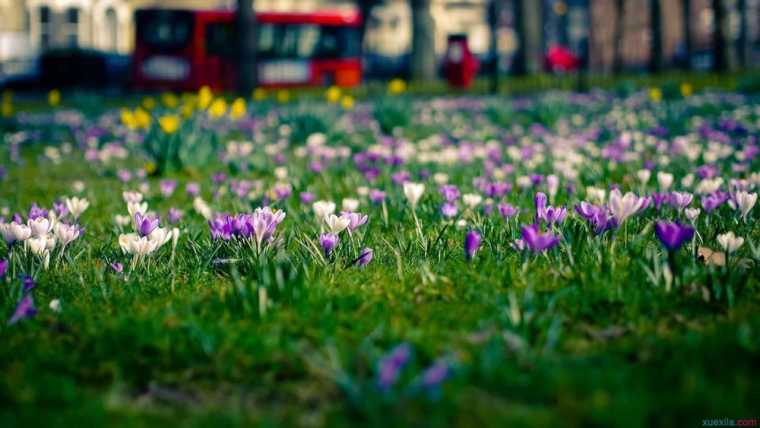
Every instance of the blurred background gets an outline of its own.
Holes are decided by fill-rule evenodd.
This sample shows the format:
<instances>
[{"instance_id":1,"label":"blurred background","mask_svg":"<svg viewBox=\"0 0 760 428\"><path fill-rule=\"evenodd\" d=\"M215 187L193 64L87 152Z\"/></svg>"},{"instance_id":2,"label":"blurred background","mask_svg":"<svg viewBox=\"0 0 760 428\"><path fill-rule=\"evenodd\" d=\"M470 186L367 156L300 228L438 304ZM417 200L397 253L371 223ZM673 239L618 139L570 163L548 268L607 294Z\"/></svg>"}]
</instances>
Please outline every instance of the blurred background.
<instances>
[{"instance_id":1,"label":"blurred background","mask_svg":"<svg viewBox=\"0 0 760 428\"><path fill-rule=\"evenodd\" d=\"M447 81L451 87L466 88L480 78L495 90L508 76L543 75L611 75L678 71L722 73L751 70L760 66L760 0L251 0L0 0L0 86L19 91L74 87L110 88L120 90L194 90L206 85L216 90L249 91L256 87L331 86L350 87L377 80Z\"/></svg>"}]
</instances>

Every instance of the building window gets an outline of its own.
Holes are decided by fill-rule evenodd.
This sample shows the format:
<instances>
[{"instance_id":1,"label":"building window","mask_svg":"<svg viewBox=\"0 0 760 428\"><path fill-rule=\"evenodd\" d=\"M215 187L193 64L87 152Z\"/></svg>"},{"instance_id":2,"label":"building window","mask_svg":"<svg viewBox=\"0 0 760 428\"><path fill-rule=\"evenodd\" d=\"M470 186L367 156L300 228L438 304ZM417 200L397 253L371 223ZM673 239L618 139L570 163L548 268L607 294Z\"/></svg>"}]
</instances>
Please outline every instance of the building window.
<instances>
[{"instance_id":1,"label":"building window","mask_svg":"<svg viewBox=\"0 0 760 428\"><path fill-rule=\"evenodd\" d=\"M66 21L65 29L64 29L67 45L70 47L77 47L79 44L79 22L80 14L79 9L75 8L68 8L65 13Z\"/></svg>"},{"instance_id":2,"label":"building window","mask_svg":"<svg viewBox=\"0 0 760 428\"><path fill-rule=\"evenodd\" d=\"M116 12L113 8L108 8L105 12L105 44L104 49L111 51L118 51L118 20Z\"/></svg>"},{"instance_id":3,"label":"building window","mask_svg":"<svg viewBox=\"0 0 760 428\"><path fill-rule=\"evenodd\" d=\"M41 49L46 49L50 46L51 38L51 12L50 8L46 6L41 6L38 11L39 13L39 28L40 26L39 35L39 41Z\"/></svg>"}]
</instances>

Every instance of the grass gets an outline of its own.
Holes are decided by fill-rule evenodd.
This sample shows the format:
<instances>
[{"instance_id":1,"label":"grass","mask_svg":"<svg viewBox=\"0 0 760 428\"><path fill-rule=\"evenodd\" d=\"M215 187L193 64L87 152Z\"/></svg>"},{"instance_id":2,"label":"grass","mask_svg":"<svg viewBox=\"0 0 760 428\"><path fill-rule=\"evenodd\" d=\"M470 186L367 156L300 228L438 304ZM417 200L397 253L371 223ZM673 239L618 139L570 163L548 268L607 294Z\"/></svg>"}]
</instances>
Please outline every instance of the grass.
<instances>
[{"instance_id":1,"label":"grass","mask_svg":"<svg viewBox=\"0 0 760 428\"><path fill-rule=\"evenodd\" d=\"M20 274L36 272L36 317L11 325L0 324L0 426L163 426L477 426L696 426L711 418L757 418L760 331L757 212L745 224L726 206L696 224L704 244L716 248L715 235L731 229L748 240L736 258L748 260L748 266L707 266L695 257L689 244L677 254L672 287L656 272L668 258L651 230L656 219L681 217L668 209L636 216L622 229L594 238L580 218L571 214L562 227L562 248L538 255L514 251L509 243L519 236L518 222L480 214L466 215L470 226L482 231L484 244L470 264L462 253L464 231L440 220L437 188L430 180L417 212L424 240L420 240L403 194L389 179L394 168L384 167L376 187L388 190L387 223L380 207L362 203L371 220L350 245L345 235L334 259L323 262L307 249L320 231L309 206L298 202L298 192L305 189L338 202L366 183L349 161L328 163L324 172L310 172L307 160L294 155L300 140L284 151L295 196L273 204L288 214L279 231L283 244L259 260L240 248L219 248L183 190L185 182L197 179L215 209L240 212L259 205L261 195L248 203L228 194L213 198L209 177L219 169L233 176L235 169L214 159L167 173L182 183L173 196L165 199L157 195L159 177L148 177L150 207L163 215L174 205L186 211L175 260L167 246L130 271L128 258L119 249L113 215L127 213L120 192L138 187L141 180L123 184L114 177L118 168L138 168L146 162L145 154L129 143L130 157L109 166L86 162L77 146L54 163L44 153L45 147L78 140L56 124L20 148L20 159L7 161L7 174L0 189L0 205L25 212L33 201L49 207L60 196L73 194L72 182L82 181L91 206L80 219L87 232L45 271L32 257L13 265L0 286L0 314L12 314L20 294ZM416 142L432 132L449 135L464 126L466 139L483 142L517 126L539 123L556 133L579 106L557 102L563 95L542 96L528 111L512 106L513 99L485 99L497 109L478 115L463 107L431 124L421 121L418 108L402 132ZM641 107L638 125L626 127L629 132L646 129L648 111L676 135L696 132L687 122L696 114L714 120L749 105L756 109L739 120L757 135L757 99L716 103L707 95L704 101L673 100ZM326 125L329 143L362 149L374 136L362 127L351 132L341 120L349 114L310 100L305 109ZM619 184L635 188L630 175L640 167L639 159L614 168L592 155L580 173L576 186ZM236 176L272 182L275 163L262 147L277 140L278 122L264 126L248 172ZM389 391L378 387L378 362L400 343L409 343L414 352ZM467 193L481 165L429 166L411 162L403 167L414 173L444 171ZM423 370L443 359L450 371L439 387L420 387ZM516 190L507 199L523 210L519 223L530 222L534 189ZM375 259L365 268L346 266L364 245L375 249ZM582 105L588 117L604 117L616 100ZM695 164L675 155L667 169L682 178ZM561 190L556 204L571 206L583 197ZM226 251L245 260L235 264L214 263ZM6 122L4 130L32 130L31 126ZM554 170L548 161L532 170L546 175ZM59 314L47 307L56 297L63 303ZM602 133L594 143L603 145L616 135ZM108 264L124 262L125 273L115 273ZM518 163L515 176L532 171ZM729 160L719 163L728 180ZM95 119L104 112L85 111Z\"/></svg>"}]
</instances>

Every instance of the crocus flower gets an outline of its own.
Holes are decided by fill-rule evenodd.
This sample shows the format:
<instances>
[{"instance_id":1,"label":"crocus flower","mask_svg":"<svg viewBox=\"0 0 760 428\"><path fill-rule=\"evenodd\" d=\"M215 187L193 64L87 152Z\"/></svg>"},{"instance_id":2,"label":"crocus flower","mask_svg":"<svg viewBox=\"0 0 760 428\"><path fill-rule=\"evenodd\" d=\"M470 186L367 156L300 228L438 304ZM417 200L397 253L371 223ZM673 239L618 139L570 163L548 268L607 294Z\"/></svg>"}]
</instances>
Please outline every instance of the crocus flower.
<instances>
[{"instance_id":1,"label":"crocus flower","mask_svg":"<svg viewBox=\"0 0 760 428\"><path fill-rule=\"evenodd\" d=\"M723 192L717 191L701 197L701 202L702 206L706 213L710 213L728 200L729 198L728 194Z\"/></svg>"},{"instance_id":2,"label":"crocus flower","mask_svg":"<svg viewBox=\"0 0 760 428\"><path fill-rule=\"evenodd\" d=\"M746 191L737 191L731 195L729 202L733 208L738 210L742 219L746 222L747 217L749 213L752 209L756 203L758 197L757 193L750 193Z\"/></svg>"},{"instance_id":3,"label":"crocus flower","mask_svg":"<svg viewBox=\"0 0 760 428\"><path fill-rule=\"evenodd\" d=\"M334 202L328 201L317 201L313 203L312 208L317 219L321 221L327 217L335 212L336 206Z\"/></svg>"},{"instance_id":4,"label":"crocus flower","mask_svg":"<svg viewBox=\"0 0 760 428\"><path fill-rule=\"evenodd\" d=\"M403 192L413 210L416 208L418 202L422 196L425 190L425 185L421 183L407 182L403 182Z\"/></svg>"},{"instance_id":5,"label":"crocus flower","mask_svg":"<svg viewBox=\"0 0 760 428\"><path fill-rule=\"evenodd\" d=\"M671 192L668 201L672 206L679 210L686 208L691 203L693 199L693 194L686 192L677 192L673 191L675 192Z\"/></svg>"},{"instance_id":6,"label":"crocus flower","mask_svg":"<svg viewBox=\"0 0 760 428\"><path fill-rule=\"evenodd\" d=\"M9 263L7 259L4 259L0 260L0 278L4 277L7 271L9 264Z\"/></svg>"},{"instance_id":7,"label":"crocus flower","mask_svg":"<svg viewBox=\"0 0 760 428\"><path fill-rule=\"evenodd\" d=\"M302 192L299 194L299 198L302 204L306 204L307 205L312 203L316 200L316 196L313 193L309 192Z\"/></svg>"},{"instance_id":8,"label":"crocus flower","mask_svg":"<svg viewBox=\"0 0 760 428\"><path fill-rule=\"evenodd\" d=\"M445 218L452 218L456 216L458 211L458 208L456 204L451 202L446 202L441 205L440 212L441 210L441 215Z\"/></svg>"},{"instance_id":9,"label":"crocus flower","mask_svg":"<svg viewBox=\"0 0 760 428\"><path fill-rule=\"evenodd\" d=\"M363 248L360 253L359 257L355 261L356 266L362 267L368 265L372 261L374 254L373 248Z\"/></svg>"},{"instance_id":10,"label":"crocus flower","mask_svg":"<svg viewBox=\"0 0 760 428\"><path fill-rule=\"evenodd\" d=\"M159 221L158 217L148 216L150 215L144 215L138 212L134 215L135 229L141 236L147 236L151 234L159 225Z\"/></svg>"},{"instance_id":11,"label":"crocus flower","mask_svg":"<svg viewBox=\"0 0 760 428\"><path fill-rule=\"evenodd\" d=\"M389 390L397 381L401 371L411 358L412 350L410 345L406 343L402 343L394 348L384 357L378 362L378 386L383 390Z\"/></svg>"},{"instance_id":12,"label":"crocus flower","mask_svg":"<svg viewBox=\"0 0 760 428\"><path fill-rule=\"evenodd\" d=\"M464 251L466 260L471 261L481 244L482 238L480 233L474 230L471 230L466 233L464 241Z\"/></svg>"},{"instance_id":13,"label":"crocus flower","mask_svg":"<svg viewBox=\"0 0 760 428\"><path fill-rule=\"evenodd\" d=\"M730 231L728 233L717 235L717 241L726 252L730 254L735 252L742 246L744 242L744 238L735 236L734 232Z\"/></svg>"},{"instance_id":14,"label":"crocus flower","mask_svg":"<svg viewBox=\"0 0 760 428\"><path fill-rule=\"evenodd\" d=\"M629 192L624 195L617 189L615 189L610 192L608 206L610 212L615 219L618 225L622 225L629 217L637 213L641 208L645 200L630 192Z\"/></svg>"},{"instance_id":15,"label":"crocus flower","mask_svg":"<svg viewBox=\"0 0 760 428\"><path fill-rule=\"evenodd\" d=\"M345 217L349 220L348 229L351 233L357 229L367 223L368 219L367 215L355 212L349 212L345 211L341 213L341 217Z\"/></svg>"},{"instance_id":16,"label":"crocus flower","mask_svg":"<svg viewBox=\"0 0 760 428\"><path fill-rule=\"evenodd\" d=\"M689 241L693 238L695 231L693 227L665 221L658 221L655 225L655 234L668 251L674 251L679 249L684 243Z\"/></svg>"},{"instance_id":17,"label":"crocus flower","mask_svg":"<svg viewBox=\"0 0 760 428\"><path fill-rule=\"evenodd\" d=\"M541 252L552 248L560 242L560 237L549 231L542 234L539 227L536 223L532 225L523 226L521 230L522 237L526 245L534 252Z\"/></svg>"},{"instance_id":18,"label":"crocus flower","mask_svg":"<svg viewBox=\"0 0 760 428\"><path fill-rule=\"evenodd\" d=\"M83 198L71 197L64 200L67 209L71 214L75 220L79 218L84 211L88 208L90 204L88 200Z\"/></svg>"},{"instance_id":19,"label":"crocus flower","mask_svg":"<svg viewBox=\"0 0 760 428\"><path fill-rule=\"evenodd\" d=\"M519 209L516 208L508 203L501 203L496 206L500 215L506 220L510 218L515 217L519 213Z\"/></svg>"},{"instance_id":20,"label":"crocus flower","mask_svg":"<svg viewBox=\"0 0 760 428\"><path fill-rule=\"evenodd\" d=\"M168 222L173 225L178 223L182 218L184 214L183 211L180 210L174 207L171 207L168 212L167 217Z\"/></svg>"},{"instance_id":21,"label":"crocus flower","mask_svg":"<svg viewBox=\"0 0 760 428\"><path fill-rule=\"evenodd\" d=\"M453 185L444 185L439 188L440 195L441 194L445 201L450 202L450 203L455 201L460 197L460 192L457 186Z\"/></svg>"},{"instance_id":22,"label":"crocus flower","mask_svg":"<svg viewBox=\"0 0 760 428\"><path fill-rule=\"evenodd\" d=\"M114 272L118 273L122 273L123 271L123 264L116 262L112 263L111 262L110 266Z\"/></svg>"},{"instance_id":23,"label":"crocus flower","mask_svg":"<svg viewBox=\"0 0 760 428\"><path fill-rule=\"evenodd\" d=\"M448 375L450 370L447 362L443 360L439 360L429 367L422 373L421 380L421 385L428 389L433 389L437 388L441 385Z\"/></svg>"},{"instance_id":24,"label":"crocus flower","mask_svg":"<svg viewBox=\"0 0 760 428\"><path fill-rule=\"evenodd\" d=\"M338 235L334 233L325 233L320 236L319 241L325 256L329 258L339 241Z\"/></svg>"},{"instance_id":25,"label":"crocus flower","mask_svg":"<svg viewBox=\"0 0 760 428\"><path fill-rule=\"evenodd\" d=\"M386 197L386 193L384 191L377 189L370 189L369 194L369 198L372 203L377 204L382 204Z\"/></svg>"},{"instance_id":26,"label":"crocus flower","mask_svg":"<svg viewBox=\"0 0 760 428\"><path fill-rule=\"evenodd\" d=\"M34 317L37 313L31 293L25 293L21 300L19 301L15 310L11 318L9 319L8 324L12 325L24 319L28 319Z\"/></svg>"},{"instance_id":27,"label":"crocus flower","mask_svg":"<svg viewBox=\"0 0 760 428\"><path fill-rule=\"evenodd\" d=\"M48 218L48 211L40 207L35 203L33 203L28 214L28 219L31 220L35 220L41 218Z\"/></svg>"},{"instance_id":28,"label":"crocus flower","mask_svg":"<svg viewBox=\"0 0 760 428\"><path fill-rule=\"evenodd\" d=\"M333 234L337 234L349 227L351 221L348 217L343 215L339 216L333 215L335 214L331 214L325 218L325 222L329 231Z\"/></svg>"},{"instance_id":29,"label":"crocus flower","mask_svg":"<svg viewBox=\"0 0 760 428\"><path fill-rule=\"evenodd\" d=\"M190 182L188 183L187 183L185 188L186 192L189 196L194 197L198 196L200 193L200 186L198 183L194 182Z\"/></svg>"},{"instance_id":30,"label":"crocus flower","mask_svg":"<svg viewBox=\"0 0 760 428\"><path fill-rule=\"evenodd\" d=\"M56 237L61 243L61 245L65 246L78 238L81 234L82 229L77 225L70 225L63 223L57 223L54 227L54 233Z\"/></svg>"},{"instance_id":31,"label":"crocus flower","mask_svg":"<svg viewBox=\"0 0 760 428\"><path fill-rule=\"evenodd\" d=\"M159 184L160 191L162 195L166 198L171 197L176 189L177 185L177 180L166 179L168 180L161 180Z\"/></svg>"}]
</instances>

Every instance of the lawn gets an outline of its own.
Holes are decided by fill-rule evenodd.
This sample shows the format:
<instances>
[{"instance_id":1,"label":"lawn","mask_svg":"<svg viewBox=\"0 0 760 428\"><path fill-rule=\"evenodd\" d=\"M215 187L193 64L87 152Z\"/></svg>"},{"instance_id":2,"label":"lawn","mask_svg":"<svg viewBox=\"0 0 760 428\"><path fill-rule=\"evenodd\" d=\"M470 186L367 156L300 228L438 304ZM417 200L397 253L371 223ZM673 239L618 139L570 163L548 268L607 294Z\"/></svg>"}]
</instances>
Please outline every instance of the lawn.
<instances>
[{"instance_id":1,"label":"lawn","mask_svg":"<svg viewBox=\"0 0 760 428\"><path fill-rule=\"evenodd\" d=\"M332 88L322 96L258 92L252 98L235 100L206 92L118 98L52 93L46 102L3 97L0 204L0 274L0 426L623 426L702 426L718 419L757 421L760 367L760 230L758 218L760 99L755 95L683 82L622 90L544 91L526 96L453 96L409 94L401 84L390 92L351 96Z\"/></svg>"}]
</instances>

